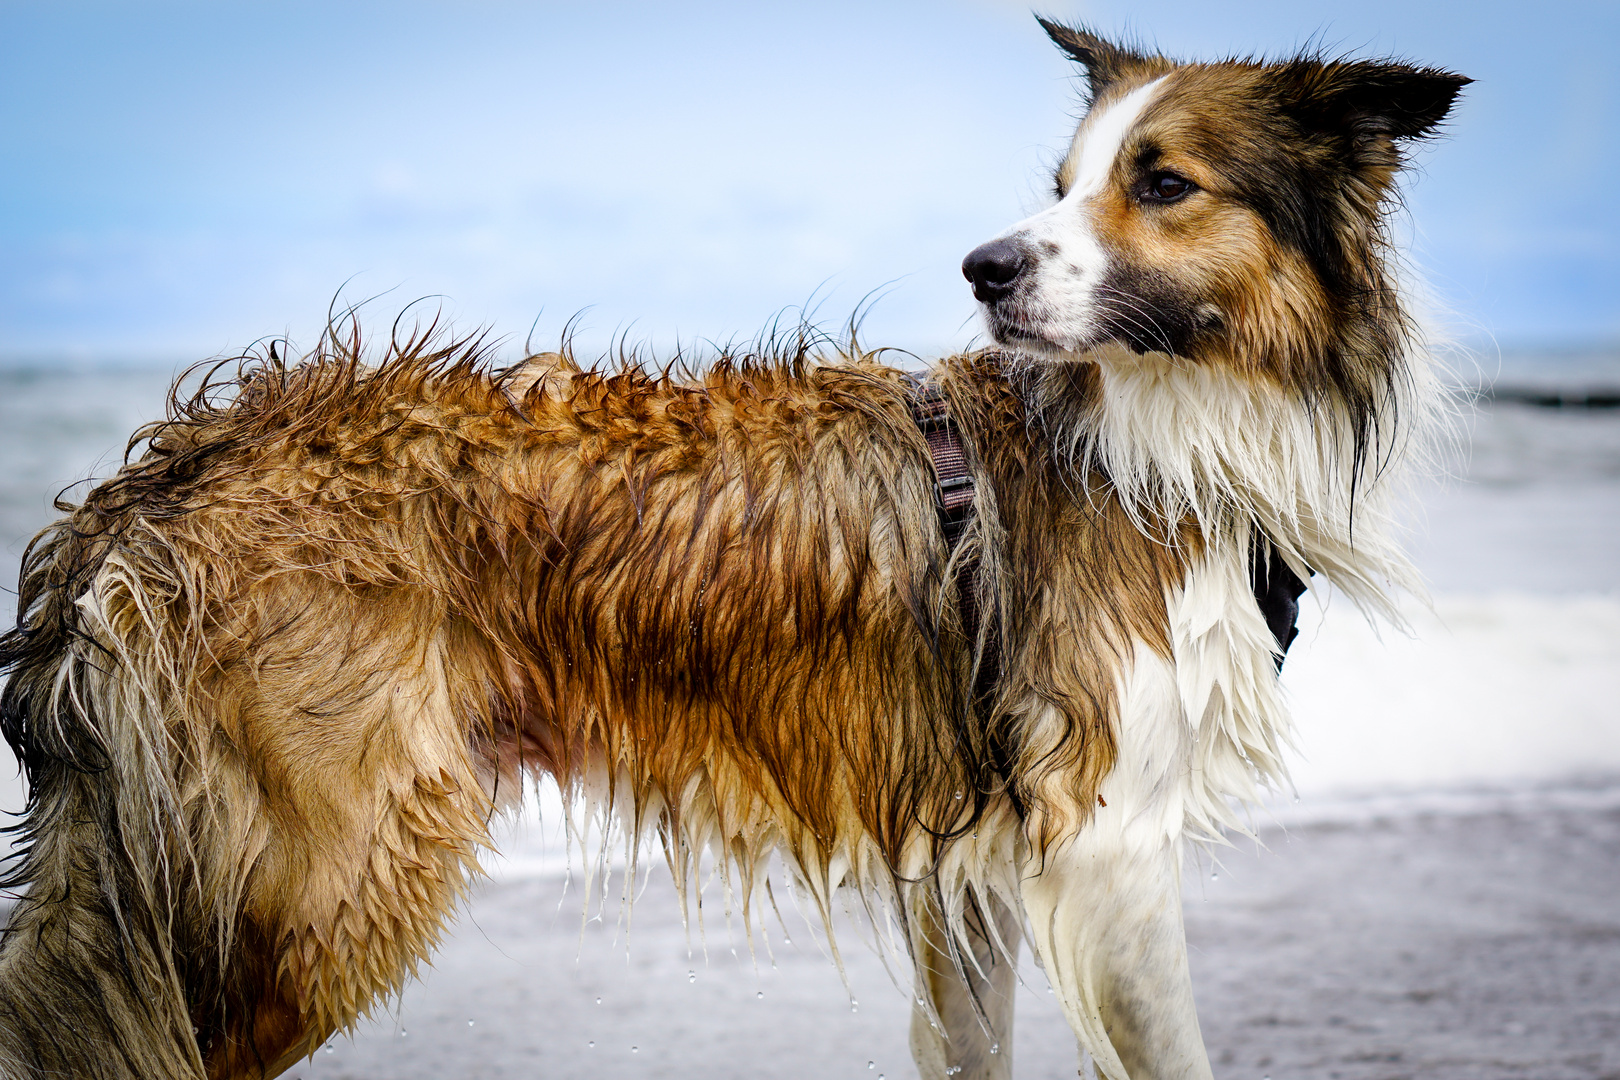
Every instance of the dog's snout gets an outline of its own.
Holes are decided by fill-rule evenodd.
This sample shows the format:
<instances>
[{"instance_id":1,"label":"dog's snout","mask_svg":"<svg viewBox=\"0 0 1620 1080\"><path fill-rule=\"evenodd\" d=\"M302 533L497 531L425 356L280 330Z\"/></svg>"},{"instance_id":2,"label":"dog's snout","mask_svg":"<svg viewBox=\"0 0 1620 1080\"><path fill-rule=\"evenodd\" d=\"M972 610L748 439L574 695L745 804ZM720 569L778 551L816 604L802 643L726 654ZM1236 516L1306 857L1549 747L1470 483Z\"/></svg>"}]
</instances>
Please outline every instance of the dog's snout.
<instances>
[{"instance_id":1,"label":"dog's snout","mask_svg":"<svg viewBox=\"0 0 1620 1080\"><path fill-rule=\"evenodd\" d=\"M992 302L1010 293L1016 280L1026 267L1026 260L1020 248L1010 240L998 239L979 246L969 253L962 263L963 274L971 284L975 298L982 302Z\"/></svg>"}]
</instances>

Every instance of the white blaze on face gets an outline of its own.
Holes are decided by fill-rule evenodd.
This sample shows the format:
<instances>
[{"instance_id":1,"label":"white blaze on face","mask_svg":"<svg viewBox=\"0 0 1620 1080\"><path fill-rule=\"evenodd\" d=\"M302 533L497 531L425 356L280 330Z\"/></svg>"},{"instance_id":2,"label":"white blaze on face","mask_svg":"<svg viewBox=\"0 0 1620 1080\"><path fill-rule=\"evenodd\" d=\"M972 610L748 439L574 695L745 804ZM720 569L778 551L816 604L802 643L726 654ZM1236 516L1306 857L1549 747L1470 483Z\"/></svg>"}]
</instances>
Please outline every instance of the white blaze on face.
<instances>
[{"instance_id":1,"label":"white blaze on face","mask_svg":"<svg viewBox=\"0 0 1620 1080\"><path fill-rule=\"evenodd\" d=\"M1029 262L1030 281L1024 286L1015 312L1007 313L1023 328L1062 350L1076 350L1090 345L1096 329L1096 291L1107 269L1107 253L1096 238L1090 205L1106 184L1126 138L1157 93L1166 76L1160 76L1089 116L1076 134L1069 155L1074 164L1072 185L1058 204L1011 227L1000 238L1017 240Z\"/></svg>"}]
</instances>

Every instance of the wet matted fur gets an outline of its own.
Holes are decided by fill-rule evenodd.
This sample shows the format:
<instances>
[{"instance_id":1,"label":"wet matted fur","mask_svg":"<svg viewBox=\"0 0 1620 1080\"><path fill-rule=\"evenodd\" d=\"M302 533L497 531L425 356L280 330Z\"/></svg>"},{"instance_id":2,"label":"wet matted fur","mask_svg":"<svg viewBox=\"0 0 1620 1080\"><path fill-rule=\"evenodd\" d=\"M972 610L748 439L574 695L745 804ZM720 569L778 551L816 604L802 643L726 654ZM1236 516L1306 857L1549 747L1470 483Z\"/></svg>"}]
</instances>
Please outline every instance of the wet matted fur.
<instances>
[{"instance_id":1,"label":"wet matted fur","mask_svg":"<svg viewBox=\"0 0 1620 1080\"><path fill-rule=\"evenodd\" d=\"M723 358L697 374L578 367L562 353L491 371L475 344L402 340L368 363L355 332L290 365L266 358L176 406L124 469L38 539L25 558L17 628L0 640L4 728L31 786L12 886L27 886L0 947L0 1067L11 1077L243 1077L278 1073L396 990L430 951L473 878L490 819L538 772L663 848L683 889L701 852L711 853L746 902L759 897L773 855L823 914L841 885L894 913L918 967L913 1044L923 1075L1007 1076L1014 953L1028 935L1084 1048L1108 1077L1208 1075L1187 980L1177 875L1183 836L1215 836L1259 785L1281 781L1286 724L1275 673L1276 643L1253 594L1251 553L1265 549L1302 576L1314 569L1372 607L1407 574L1383 519L1390 479L1426 415L1425 355L1381 262L1399 139L1428 130L1378 131L1379 103L1435 73L1386 64L1175 65L1052 26L1048 32L1091 69L1096 114L1151 83L1161 95L1179 79L1238 87L1219 120L1322 143L1293 206L1320 226L1295 236L1210 174L1201 183L1236 207L1218 221L1150 219L1121 202L1097 248L1116 259L1115 308L1083 341L1053 341L1025 303L1038 275L989 301L992 327L1014 350L951 358L932 371L964 435L979 493L974 521L954 554L942 534L909 381L868 353L816 356L809 345ZM1121 307L1134 281L1152 284L1157 308ZM1203 120L1141 111L1137 118L1196 133ZM1028 266L1063 246L1061 229L1034 244ZM974 701L979 664L994 664L993 694ZM1187 329L1147 325L1185 310ZM969 591L981 639L961 619ZM1355 108L1328 106L1348 86Z\"/></svg>"}]
</instances>

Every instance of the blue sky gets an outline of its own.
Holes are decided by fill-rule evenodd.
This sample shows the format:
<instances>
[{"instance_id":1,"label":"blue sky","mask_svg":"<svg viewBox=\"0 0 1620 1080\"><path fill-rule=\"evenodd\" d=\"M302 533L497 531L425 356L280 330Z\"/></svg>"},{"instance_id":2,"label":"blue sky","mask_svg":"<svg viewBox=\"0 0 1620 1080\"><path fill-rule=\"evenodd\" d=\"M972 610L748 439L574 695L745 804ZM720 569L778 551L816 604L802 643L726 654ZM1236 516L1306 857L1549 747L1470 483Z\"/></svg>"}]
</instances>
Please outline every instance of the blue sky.
<instances>
[{"instance_id":1,"label":"blue sky","mask_svg":"<svg viewBox=\"0 0 1620 1080\"><path fill-rule=\"evenodd\" d=\"M368 299L379 327L411 299L430 295L463 329L485 324L519 342L532 326L547 345L578 310L590 345L617 331L657 344L752 335L779 310L818 300L821 318L836 324L868 293L883 292L867 322L867 339L928 353L968 342L975 310L957 267L964 252L1038 206L1075 111L1071 71L1021 4L978 2L789 5L293 3L60 3L0 5L0 359L184 360L238 348L271 333L311 342L333 298ZM1620 171L1620 5L1592 3L1440 5L1386 0L1228 4L1164 0L1149 6L1110 2L1042 5L1045 11L1155 43L1172 54L1281 53L1311 41L1363 55L1398 54L1476 77L1445 138L1422 150L1402 230L1460 336L1512 346L1620 342L1620 211L1608 184Z\"/></svg>"}]
</instances>

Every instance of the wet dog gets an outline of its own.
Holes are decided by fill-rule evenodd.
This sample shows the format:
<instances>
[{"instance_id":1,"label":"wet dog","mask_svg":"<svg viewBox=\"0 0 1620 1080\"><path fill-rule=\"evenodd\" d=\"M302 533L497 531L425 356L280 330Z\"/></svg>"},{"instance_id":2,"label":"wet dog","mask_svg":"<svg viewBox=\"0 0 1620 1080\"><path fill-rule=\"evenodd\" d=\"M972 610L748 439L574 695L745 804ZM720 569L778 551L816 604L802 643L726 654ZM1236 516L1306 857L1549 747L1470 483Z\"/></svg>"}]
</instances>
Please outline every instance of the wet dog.
<instances>
[{"instance_id":1,"label":"wet dog","mask_svg":"<svg viewBox=\"0 0 1620 1080\"><path fill-rule=\"evenodd\" d=\"M1434 131L1466 79L1405 64L1317 59L1180 64L1049 23L1049 34L1085 69L1092 102L1056 179L1056 204L969 255L964 267L1002 350L942 360L923 389L870 354L819 355L812 341L720 359L698 373L581 367L563 353L494 371L476 345L412 336L368 360L357 334L332 333L298 364L265 357L176 404L124 467L36 540L24 561L17 627L0 641L3 725L31 786L11 885L26 887L0 947L0 1065L10 1077L248 1077L281 1072L400 987L432 949L473 879L491 815L515 801L527 775L548 774L591 813L661 847L683 892L705 852L749 905L764 895L774 858L825 918L840 886L893 916L916 968L913 1046L924 1076L1008 1076L1016 950L1029 938L1084 1048L1107 1077L1208 1076L1188 979L1177 875L1185 837L1215 837L1262 785L1282 782L1287 723L1276 680L1299 582L1314 572L1376 610L1407 572L1382 518L1390 477L1421 431L1430 389L1422 346L1386 260L1385 220L1406 142ZM976 497L960 522L940 513L941 460L921 415L947 413Z\"/></svg>"}]
</instances>

